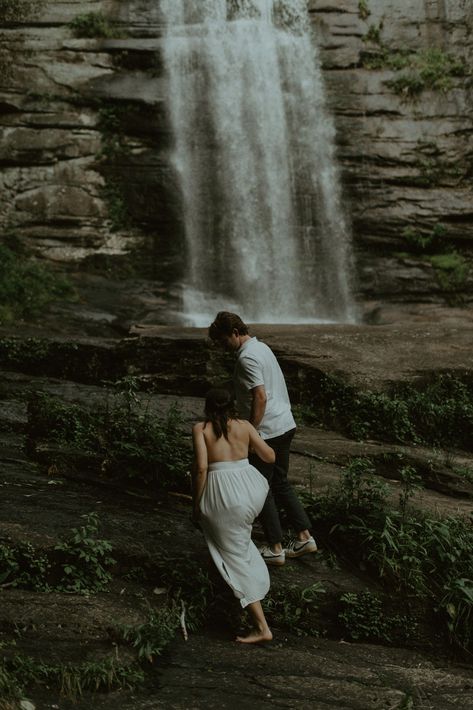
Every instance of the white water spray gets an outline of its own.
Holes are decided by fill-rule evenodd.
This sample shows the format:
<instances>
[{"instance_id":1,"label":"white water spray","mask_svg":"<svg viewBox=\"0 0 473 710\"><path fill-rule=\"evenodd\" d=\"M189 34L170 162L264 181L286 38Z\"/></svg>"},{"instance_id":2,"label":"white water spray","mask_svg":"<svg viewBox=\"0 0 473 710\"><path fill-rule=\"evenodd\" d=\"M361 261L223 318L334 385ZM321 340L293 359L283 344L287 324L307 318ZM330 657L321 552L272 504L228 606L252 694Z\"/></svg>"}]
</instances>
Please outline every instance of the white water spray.
<instances>
[{"instance_id":1,"label":"white water spray","mask_svg":"<svg viewBox=\"0 0 473 710\"><path fill-rule=\"evenodd\" d=\"M313 44L305 0L160 0L167 26L164 47L170 117L175 141L172 160L181 184L185 223L187 272L183 289L183 320L194 325L207 325L219 309L239 312L247 322L288 322L353 321L353 309L349 283L350 240L341 205L339 183L334 154L334 127L327 110L320 67Z\"/></svg>"}]
</instances>

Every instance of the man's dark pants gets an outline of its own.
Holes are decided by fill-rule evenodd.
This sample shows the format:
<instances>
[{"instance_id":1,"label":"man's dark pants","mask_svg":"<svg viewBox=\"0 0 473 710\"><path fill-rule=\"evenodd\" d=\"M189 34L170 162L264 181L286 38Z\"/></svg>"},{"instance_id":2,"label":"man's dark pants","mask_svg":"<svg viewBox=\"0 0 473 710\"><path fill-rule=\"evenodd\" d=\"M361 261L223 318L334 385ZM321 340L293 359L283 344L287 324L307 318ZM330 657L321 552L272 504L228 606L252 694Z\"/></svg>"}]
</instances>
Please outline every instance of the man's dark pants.
<instances>
[{"instance_id":1,"label":"man's dark pants","mask_svg":"<svg viewBox=\"0 0 473 710\"><path fill-rule=\"evenodd\" d=\"M296 430L292 429L284 434L264 441L276 452L276 459L274 464L265 463L257 456L253 454L248 458L250 462L268 481L270 488L265 504L260 514L259 519L263 527L267 541L271 545L282 542L283 534L278 512L278 508L285 511L291 526L296 533L309 528L311 523L302 505L287 478L288 473L290 445Z\"/></svg>"}]
</instances>

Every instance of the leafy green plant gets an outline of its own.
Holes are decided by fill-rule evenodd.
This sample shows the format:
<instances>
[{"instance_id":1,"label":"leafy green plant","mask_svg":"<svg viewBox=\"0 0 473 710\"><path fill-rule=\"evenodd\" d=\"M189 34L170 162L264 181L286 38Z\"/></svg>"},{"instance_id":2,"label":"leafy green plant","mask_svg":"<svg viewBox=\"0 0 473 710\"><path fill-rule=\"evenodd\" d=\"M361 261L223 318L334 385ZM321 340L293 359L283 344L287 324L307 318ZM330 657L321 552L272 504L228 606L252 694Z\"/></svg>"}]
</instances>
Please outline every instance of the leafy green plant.
<instances>
[{"instance_id":1,"label":"leafy green plant","mask_svg":"<svg viewBox=\"0 0 473 710\"><path fill-rule=\"evenodd\" d=\"M338 490L339 494L339 504L342 509L353 511L361 511L367 508L378 508L383 509L385 504L385 500L388 490L387 485L375 476L375 470L371 461L365 458L353 458L343 470L340 485Z\"/></svg>"},{"instance_id":2,"label":"leafy green plant","mask_svg":"<svg viewBox=\"0 0 473 710\"><path fill-rule=\"evenodd\" d=\"M376 44L380 44L381 40L381 33L383 28L383 24L381 21L378 26L374 25L370 25L366 34L364 35L363 40L365 42L370 42Z\"/></svg>"},{"instance_id":3,"label":"leafy green plant","mask_svg":"<svg viewBox=\"0 0 473 710\"><path fill-rule=\"evenodd\" d=\"M341 557L349 558L351 565L356 562L373 575L390 593L404 599L406 595L425 602L431 612L436 614L451 642L471 650L473 641L473 558L471 551L473 544L473 528L471 519L455 516L440 518L422 513L407 504L417 484L415 473L405 467L399 509L394 508L378 497L362 496L357 492L361 484L353 484L353 475L342 477L338 486L306 504L315 528L326 535Z\"/></svg>"},{"instance_id":4,"label":"leafy green plant","mask_svg":"<svg viewBox=\"0 0 473 710\"><path fill-rule=\"evenodd\" d=\"M8 586L39 591L59 591L77 593L90 593L105 590L111 579L109 568L116 562L109 556L112 549L110 542L97 538L98 526L98 517L94 512L83 516L84 523L81 527L72 529L71 534L55 546L54 551L40 552L27 543L13 545L7 542L0 543L0 587Z\"/></svg>"},{"instance_id":5,"label":"leafy green plant","mask_svg":"<svg viewBox=\"0 0 473 710\"><path fill-rule=\"evenodd\" d=\"M453 77L464 77L467 73L466 64L461 60L450 55L438 48L433 47L413 54L409 55L408 72L386 82L395 92L410 98L414 98L426 89L445 92L453 87Z\"/></svg>"},{"instance_id":6,"label":"leafy green plant","mask_svg":"<svg viewBox=\"0 0 473 710\"><path fill-rule=\"evenodd\" d=\"M161 573L161 581L169 590L170 596L177 602L183 602L186 610L186 625L192 631L202 627L209 613L210 608L215 597L215 587L207 571L197 562L190 558L167 559Z\"/></svg>"},{"instance_id":7,"label":"leafy green plant","mask_svg":"<svg viewBox=\"0 0 473 710\"><path fill-rule=\"evenodd\" d=\"M91 12L79 15L70 22L70 27L75 37L82 38L108 38L117 36L116 32L111 24L109 19L100 12Z\"/></svg>"},{"instance_id":8,"label":"leafy green plant","mask_svg":"<svg viewBox=\"0 0 473 710\"><path fill-rule=\"evenodd\" d=\"M409 50L397 50L389 49L382 44L375 50L366 51L361 53L361 62L363 67L369 69L374 70L385 69L400 70L409 66L410 59L412 52Z\"/></svg>"},{"instance_id":9,"label":"leafy green plant","mask_svg":"<svg viewBox=\"0 0 473 710\"><path fill-rule=\"evenodd\" d=\"M174 637L180 624L180 611L178 601L174 601L169 605L156 610L151 609L148 620L144 623L139 625L122 626L120 630L123 639L131 643L133 647L137 649L139 659L145 659L151 663L156 656L160 655Z\"/></svg>"},{"instance_id":10,"label":"leafy green plant","mask_svg":"<svg viewBox=\"0 0 473 710\"><path fill-rule=\"evenodd\" d=\"M51 664L38 661L28 656L17 654L10 658L0 661L0 690L5 687L13 699L18 699L23 696L27 687L38 685L55 686L65 698L74 701L83 696L85 692L109 691L113 689L132 688L144 679L143 671L138 667L131 665L122 665L115 659L108 658L99 662L86 662L78 664L69 663L65 664Z\"/></svg>"},{"instance_id":11,"label":"leafy green plant","mask_svg":"<svg viewBox=\"0 0 473 710\"><path fill-rule=\"evenodd\" d=\"M100 108L98 115L98 125L102 138L102 147L99 157L104 166L105 184L102 191L105 200L108 206L109 217L112 231L117 231L131 226L133 220L128 207L126 195L126 179L122 175L122 164L129 156L130 152L123 128L123 118L129 115L131 110L137 108L130 104L118 105L105 105Z\"/></svg>"},{"instance_id":12,"label":"leafy green plant","mask_svg":"<svg viewBox=\"0 0 473 710\"><path fill-rule=\"evenodd\" d=\"M422 477L417 472L413 466L406 465L401 468L400 471L401 491L399 497L399 507L402 516L406 516L408 502L418 490L422 488Z\"/></svg>"},{"instance_id":13,"label":"leafy green plant","mask_svg":"<svg viewBox=\"0 0 473 710\"><path fill-rule=\"evenodd\" d=\"M23 686L20 681L6 666L5 661L0 661L0 706L1 710L18 710L19 706L19 702L22 698L24 693Z\"/></svg>"},{"instance_id":14,"label":"leafy green plant","mask_svg":"<svg viewBox=\"0 0 473 710\"><path fill-rule=\"evenodd\" d=\"M116 562L110 555L113 546L107 540L99 539L97 535L99 526L97 514L92 513L81 516L84 520L84 524L78 528L74 528L69 538L57 544L54 549L62 554L62 574L56 586L59 591L82 594L86 594L105 590L112 579L109 569Z\"/></svg>"},{"instance_id":15,"label":"leafy green plant","mask_svg":"<svg viewBox=\"0 0 473 710\"><path fill-rule=\"evenodd\" d=\"M429 233L423 233L410 226L406 227L402 232L402 236L413 252L417 253L423 253L427 252L432 253L445 250L445 238L447 231L443 224L437 223Z\"/></svg>"},{"instance_id":16,"label":"leafy green plant","mask_svg":"<svg viewBox=\"0 0 473 710\"><path fill-rule=\"evenodd\" d=\"M313 614L319 606L321 598L326 592L321 582L317 582L302 590L297 584L282 588L272 588L261 604L269 620L273 624L287 628L299 635L306 634L318 635L318 630L314 625Z\"/></svg>"},{"instance_id":17,"label":"leafy green plant","mask_svg":"<svg viewBox=\"0 0 473 710\"><path fill-rule=\"evenodd\" d=\"M470 450L472 446L471 432L473 424L473 393L471 385L450 374L441 374L421 386L401 385L389 392L360 391L332 376L324 376L311 388L317 403L316 407L309 402L305 402L305 410L310 413L310 421L316 421L341 430L351 436L357 438L373 437L377 439L430 444L434 446L446 445Z\"/></svg>"},{"instance_id":18,"label":"leafy green plant","mask_svg":"<svg viewBox=\"0 0 473 710\"><path fill-rule=\"evenodd\" d=\"M465 285L470 272L470 266L464 256L455 251L450 251L449 253L433 255L429 257L429 259L436 272L436 277L441 289L448 294L454 293L462 289Z\"/></svg>"},{"instance_id":19,"label":"leafy green plant","mask_svg":"<svg viewBox=\"0 0 473 710\"><path fill-rule=\"evenodd\" d=\"M16 253L9 248L0 244L0 325L8 324L18 319L29 318L37 318L50 302L60 299L71 299L74 295L74 291L69 281L65 278L56 274L52 270L29 258L22 253Z\"/></svg>"},{"instance_id":20,"label":"leafy green plant","mask_svg":"<svg viewBox=\"0 0 473 710\"><path fill-rule=\"evenodd\" d=\"M0 545L0 588L5 586L31 589L35 591L50 591L51 587L47 581L51 567L49 560L46 554L37 552L30 543L22 543L15 546L3 541Z\"/></svg>"},{"instance_id":21,"label":"leafy green plant","mask_svg":"<svg viewBox=\"0 0 473 710\"><path fill-rule=\"evenodd\" d=\"M427 235L409 226L403 230L402 235L412 251L431 263L434 268L437 281L441 289L445 292L447 301L453 305L462 299L459 293L464 289L471 270L470 264L464 256L453 249L446 243L445 238L447 232L444 224L438 223Z\"/></svg>"},{"instance_id":22,"label":"leafy green plant","mask_svg":"<svg viewBox=\"0 0 473 710\"><path fill-rule=\"evenodd\" d=\"M443 158L438 154L434 155L419 157L416 164L419 170L419 175L413 178L415 184L428 187L454 183L456 186L465 176L468 168L457 161L453 162Z\"/></svg>"},{"instance_id":23,"label":"leafy green plant","mask_svg":"<svg viewBox=\"0 0 473 710\"><path fill-rule=\"evenodd\" d=\"M132 221L125 197L123 185L121 181L115 178L108 177L106 183L101 190L108 207L108 215L110 222L110 229L114 232L131 227Z\"/></svg>"},{"instance_id":24,"label":"leafy green plant","mask_svg":"<svg viewBox=\"0 0 473 710\"><path fill-rule=\"evenodd\" d=\"M109 475L117 480L132 479L148 484L154 482L160 489L179 488L189 489L187 475L190 468L191 452L184 438L182 414L176 406L170 408L166 416L162 418L152 415L146 405L136 398L136 382L126 378L116 383L117 395L111 405L107 404L92 411L78 405L69 405L41 393L35 393L30 402L28 431L30 439L45 437L60 444L90 454L102 475Z\"/></svg>"},{"instance_id":25,"label":"leafy green plant","mask_svg":"<svg viewBox=\"0 0 473 710\"><path fill-rule=\"evenodd\" d=\"M351 639L357 641L385 642L391 643L395 641L410 639L415 633L417 624L413 618L405 615L389 613L384 607L383 601L379 595L368 590L357 593L345 593L340 598L342 608L338 616L339 620Z\"/></svg>"},{"instance_id":26,"label":"leafy green plant","mask_svg":"<svg viewBox=\"0 0 473 710\"><path fill-rule=\"evenodd\" d=\"M368 6L368 1L366 0L359 0L358 5L358 13L359 17L363 20L367 19L371 13Z\"/></svg>"},{"instance_id":27,"label":"leafy green plant","mask_svg":"<svg viewBox=\"0 0 473 710\"><path fill-rule=\"evenodd\" d=\"M455 474L467 481L473 483L473 468L466 466L452 466L450 467Z\"/></svg>"}]
</instances>

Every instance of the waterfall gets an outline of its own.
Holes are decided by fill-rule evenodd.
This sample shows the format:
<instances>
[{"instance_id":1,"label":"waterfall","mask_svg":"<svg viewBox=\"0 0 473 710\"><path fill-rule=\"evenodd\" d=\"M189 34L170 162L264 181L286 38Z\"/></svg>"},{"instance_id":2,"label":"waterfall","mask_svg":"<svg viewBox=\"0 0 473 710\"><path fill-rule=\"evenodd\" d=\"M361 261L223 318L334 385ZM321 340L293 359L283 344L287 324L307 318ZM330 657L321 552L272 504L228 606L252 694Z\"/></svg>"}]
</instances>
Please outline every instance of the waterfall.
<instances>
[{"instance_id":1,"label":"waterfall","mask_svg":"<svg viewBox=\"0 0 473 710\"><path fill-rule=\"evenodd\" d=\"M164 43L168 106L174 138L172 163L180 181L185 222L187 270L183 287L183 319L191 325L208 325L217 310L237 311L247 322L346 322L354 319L349 280L351 254L349 232L343 213L334 149L335 130L326 105L320 66L311 33L306 0L160 0L166 27Z\"/></svg>"}]
</instances>

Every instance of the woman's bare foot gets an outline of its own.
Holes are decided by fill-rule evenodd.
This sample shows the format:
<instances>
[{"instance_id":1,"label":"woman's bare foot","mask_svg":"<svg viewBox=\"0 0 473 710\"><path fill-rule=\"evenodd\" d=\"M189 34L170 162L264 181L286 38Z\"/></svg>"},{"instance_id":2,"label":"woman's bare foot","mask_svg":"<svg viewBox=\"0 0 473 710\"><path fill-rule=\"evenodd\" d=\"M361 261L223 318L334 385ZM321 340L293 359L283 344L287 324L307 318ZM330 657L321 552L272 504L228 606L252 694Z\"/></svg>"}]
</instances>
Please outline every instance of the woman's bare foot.
<instances>
[{"instance_id":1,"label":"woman's bare foot","mask_svg":"<svg viewBox=\"0 0 473 710\"><path fill-rule=\"evenodd\" d=\"M235 641L242 643L251 644L263 642L267 642L272 640L273 636L269 628L265 630L261 631L259 630L255 630L246 636L244 637L237 636Z\"/></svg>"}]
</instances>

